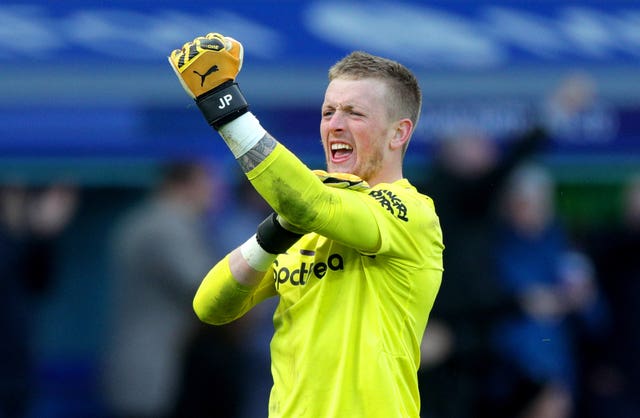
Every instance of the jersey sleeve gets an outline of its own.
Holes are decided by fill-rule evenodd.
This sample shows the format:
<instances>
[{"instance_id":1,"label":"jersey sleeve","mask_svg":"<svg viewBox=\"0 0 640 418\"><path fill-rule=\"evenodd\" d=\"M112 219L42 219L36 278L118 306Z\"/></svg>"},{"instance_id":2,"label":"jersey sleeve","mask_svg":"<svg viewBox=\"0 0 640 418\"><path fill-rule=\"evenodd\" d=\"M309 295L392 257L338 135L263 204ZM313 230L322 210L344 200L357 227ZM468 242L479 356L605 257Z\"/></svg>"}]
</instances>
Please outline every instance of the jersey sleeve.
<instances>
[{"instance_id":1,"label":"jersey sleeve","mask_svg":"<svg viewBox=\"0 0 640 418\"><path fill-rule=\"evenodd\" d=\"M274 150L266 159L246 175L253 185L275 211L296 227L309 232L314 232L358 250L364 254L395 253L402 256L403 246L408 245L418 250L418 257L422 252L420 242L425 243L418 228L429 226L432 233L428 238L440 246L439 225L431 200L415 192L413 197L402 197L405 192L389 184L387 189L376 187L367 192L358 192L350 190L327 187L299 160L279 143ZM407 244L402 244L401 240L407 240ZM410 210L412 218L408 218Z\"/></svg>"},{"instance_id":2,"label":"jersey sleeve","mask_svg":"<svg viewBox=\"0 0 640 418\"><path fill-rule=\"evenodd\" d=\"M228 255L212 268L205 277L197 291L193 301L193 308L199 318L206 323L217 325L228 323L242 316L261 301L276 295L273 279L273 274L270 268L266 273L256 288L242 285L234 279L229 266L229 257Z\"/></svg>"},{"instance_id":3,"label":"jersey sleeve","mask_svg":"<svg viewBox=\"0 0 640 418\"><path fill-rule=\"evenodd\" d=\"M303 164L300 160L282 145L278 144L272 153L254 169L246 174L255 188L276 212L294 226L306 232L315 232L354 248L370 251L374 251L380 246L380 236L374 219L369 212L367 205L360 199L347 197L358 194L342 189L337 189L325 186L310 169ZM345 226L351 225L358 220L360 236L353 236L353 226L344 231ZM352 205L347 208L347 202Z\"/></svg>"}]
</instances>

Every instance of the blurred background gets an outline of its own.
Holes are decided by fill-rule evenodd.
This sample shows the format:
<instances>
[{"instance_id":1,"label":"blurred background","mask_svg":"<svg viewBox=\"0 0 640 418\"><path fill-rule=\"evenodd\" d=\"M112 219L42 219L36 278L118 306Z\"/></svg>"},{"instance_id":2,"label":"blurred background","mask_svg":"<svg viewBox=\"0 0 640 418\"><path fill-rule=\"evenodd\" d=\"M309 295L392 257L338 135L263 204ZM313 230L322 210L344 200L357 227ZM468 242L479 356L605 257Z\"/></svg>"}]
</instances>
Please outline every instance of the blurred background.
<instances>
[{"instance_id":1,"label":"blurred background","mask_svg":"<svg viewBox=\"0 0 640 418\"><path fill-rule=\"evenodd\" d=\"M639 414L638 327L640 223L640 2L624 0L554 1L225 1L10 1L0 4L0 283L1 294L0 417L173 416L216 416L266 416L270 304L247 319L221 330L202 329L189 318L174 319L190 309L192 291L213 262L250 236L268 210L246 185L234 160L177 81L165 57L194 36L216 31L240 40L245 48L244 65L238 80L251 108L266 128L312 168L323 168L324 159L318 135L320 110L330 65L355 48L401 61L417 74L424 93L423 113L407 155L405 175L425 193L433 196L443 225L447 250L443 288L433 313L433 344L425 342L421 379L424 417L500 416L482 411L504 405L503 416L552 417L630 417ZM133 334L140 337L140 350L129 360L118 348L135 346ZM141 377L138 387L124 374L106 373L119 367ZM154 278L131 288L120 277ZM161 359L138 370L136 357ZM241 396L247 381L256 393ZM171 344L168 353L149 354ZM153 235L169 223L166 234ZM218 392L220 401L205 400Z\"/></svg>"}]
</instances>

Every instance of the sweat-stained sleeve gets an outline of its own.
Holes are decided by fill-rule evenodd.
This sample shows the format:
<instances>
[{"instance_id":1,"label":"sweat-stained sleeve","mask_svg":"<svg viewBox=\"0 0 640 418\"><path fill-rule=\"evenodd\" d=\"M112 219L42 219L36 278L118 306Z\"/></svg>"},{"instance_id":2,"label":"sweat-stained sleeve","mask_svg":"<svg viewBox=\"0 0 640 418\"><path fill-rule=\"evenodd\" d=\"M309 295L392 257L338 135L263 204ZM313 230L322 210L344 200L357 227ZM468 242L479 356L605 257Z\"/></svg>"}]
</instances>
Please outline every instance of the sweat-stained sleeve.
<instances>
[{"instance_id":1,"label":"sweat-stained sleeve","mask_svg":"<svg viewBox=\"0 0 640 418\"><path fill-rule=\"evenodd\" d=\"M325 186L310 169L303 164L299 159L279 143L272 153L254 169L247 173L247 177L258 192L277 213L294 226L306 232L314 232L364 252L373 253L379 249L381 237L376 220L364 198L353 198L354 192ZM354 225L357 225L357 233L354 233Z\"/></svg>"}]
</instances>

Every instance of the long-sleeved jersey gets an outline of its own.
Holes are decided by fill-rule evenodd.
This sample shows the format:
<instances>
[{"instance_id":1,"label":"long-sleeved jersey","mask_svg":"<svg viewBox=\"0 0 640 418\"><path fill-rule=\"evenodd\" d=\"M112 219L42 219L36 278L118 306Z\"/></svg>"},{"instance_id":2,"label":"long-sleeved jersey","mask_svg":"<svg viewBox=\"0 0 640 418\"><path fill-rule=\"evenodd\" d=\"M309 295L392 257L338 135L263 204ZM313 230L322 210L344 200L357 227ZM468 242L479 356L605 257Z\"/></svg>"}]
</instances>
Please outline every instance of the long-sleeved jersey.
<instances>
[{"instance_id":1,"label":"long-sleeved jersey","mask_svg":"<svg viewBox=\"0 0 640 418\"><path fill-rule=\"evenodd\" d=\"M272 372L274 380L269 407L269 417L385 417L418 417L420 406L417 377L420 358L420 343L441 281L443 244L439 221L430 198L421 194L405 179L359 191L327 187L283 146L279 144L269 157L247 175L255 187L277 212L295 226L311 232L305 235L284 254L279 255L256 288L245 287L232 278L227 257L218 263L205 278L194 300L194 309L209 323L225 323L241 316L253 306L268 297L279 295L280 300L274 316L275 333L271 342Z\"/></svg>"}]
</instances>

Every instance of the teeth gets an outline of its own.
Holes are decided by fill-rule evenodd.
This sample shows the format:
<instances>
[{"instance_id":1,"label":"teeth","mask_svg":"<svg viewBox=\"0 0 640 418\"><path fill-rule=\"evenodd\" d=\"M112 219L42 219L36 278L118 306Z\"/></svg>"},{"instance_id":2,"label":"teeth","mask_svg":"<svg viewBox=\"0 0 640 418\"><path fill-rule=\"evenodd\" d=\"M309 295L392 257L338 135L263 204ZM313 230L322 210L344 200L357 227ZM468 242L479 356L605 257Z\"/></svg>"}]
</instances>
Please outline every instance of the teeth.
<instances>
[{"instance_id":1,"label":"teeth","mask_svg":"<svg viewBox=\"0 0 640 418\"><path fill-rule=\"evenodd\" d=\"M342 143L335 143L331 145L331 150L352 150L352 148L350 145Z\"/></svg>"}]
</instances>

